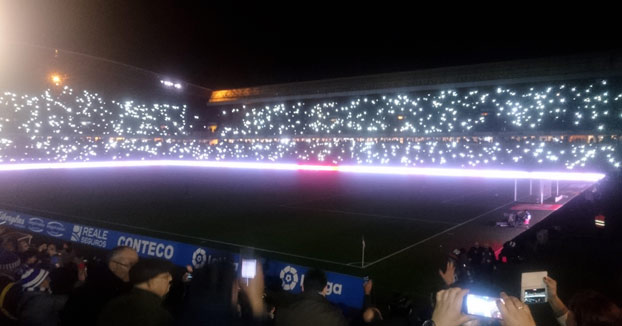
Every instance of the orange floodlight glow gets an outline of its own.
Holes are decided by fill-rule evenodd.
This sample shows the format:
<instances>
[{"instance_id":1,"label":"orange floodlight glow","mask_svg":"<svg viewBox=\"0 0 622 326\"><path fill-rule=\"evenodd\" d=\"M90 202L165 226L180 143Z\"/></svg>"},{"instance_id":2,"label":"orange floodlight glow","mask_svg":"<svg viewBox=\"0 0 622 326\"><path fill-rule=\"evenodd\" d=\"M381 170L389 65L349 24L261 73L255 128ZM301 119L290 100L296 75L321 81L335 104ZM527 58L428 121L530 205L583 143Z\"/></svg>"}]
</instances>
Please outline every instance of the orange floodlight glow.
<instances>
[{"instance_id":1,"label":"orange floodlight glow","mask_svg":"<svg viewBox=\"0 0 622 326\"><path fill-rule=\"evenodd\" d=\"M52 74L50 77L51 81L57 86L61 85L62 81L62 79L60 75L58 74Z\"/></svg>"}]
</instances>

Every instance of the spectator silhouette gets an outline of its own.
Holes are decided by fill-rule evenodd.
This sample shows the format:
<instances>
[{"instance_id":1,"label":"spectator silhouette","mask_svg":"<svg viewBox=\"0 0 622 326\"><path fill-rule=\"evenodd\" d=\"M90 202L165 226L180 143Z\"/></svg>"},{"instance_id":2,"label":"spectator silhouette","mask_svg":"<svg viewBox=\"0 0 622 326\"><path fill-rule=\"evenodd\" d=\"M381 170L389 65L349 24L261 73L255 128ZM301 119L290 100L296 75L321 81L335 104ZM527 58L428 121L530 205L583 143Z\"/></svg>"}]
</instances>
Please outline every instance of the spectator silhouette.
<instances>
[{"instance_id":1,"label":"spectator silhouette","mask_svg":"<svg viewBox=\"0 0 622 326\"><path fill-rule=\"evenodd\" d=\"M588 290L575 294L570 301L568 319L565 325L572 326L607 326L622 325L622 310L611 300L602 294L592 290Z\"/></svg>"},{"instance_id":2,"label":"spectator silhouette","mask_svg":"<svg viewBox=\"0 0 622 326\"><path fill-rule=\"evenodd\" d=\"M42 269L30 269L23 274L21 278L20 284L24 292L21 297L18 306L18 311L19 325L46 326L51 326L58 325L60 312L67 300L67 295L53 295L50 290L50 282L49 271Z\"/></svg>"},{"instance_id":3,"label":"spectator silhouette","mask_svg":"<svg viewBox=\"0 0 622 326\"><path fill-rule=\"evenodd\" d=\"M219 262L207 265L202 268L195 270L194 274L186 295L183 312L178 323L180 325L230 325L234 319L237 313L237 291L239 287L236 278L236 273L233 264L226 262Z\"/></svg>"},{"instance_id":4,"label":"spectator silhouette","mask_svg":"<svg viewBox=\"0 0 622 326\"><path fill-rule=\"evenodd\" d=\"M257 324L267 317L268 312L263 301L264 285L263 270L261 264L257 264L256 276L248 281L248 286L245 280L241 282L238 278L233 264L225 260L207 265L195 271L193 279L190 284L185 300L183 312L180 317L178 325L242 325Z\"/></svg>"},{"instance_id":5,"label":"spectator silhouette","mask_svg":"<svg viewBox=\"0 0 622 326\"><path fill-rule=\"evenodd\" d=\"M71 295L61 315L61 324L65 326L82 325L89 323L93 324L99 313L105 304L117 296L130 290L129 277L130 268L138 262L138 256L135 250L129 247L117 247L110 252L105 267L100 264L94 264L89 267L89 274L86 280L85 284L76 289Z\"/></svg>"},{"instance_id":6,"label":"spectator silhouette","mask_svg":"<svg viewBox=\"0 0 622 326\"><path fill-rule=\"evenodd\" d=\"M164 297L169 291L172 280L171 272L174 267L170 262L156 259L143 259L133 266L129 273L130 281L133 286L131 291L112 300L105 306L99 315L97 325L104 325L108 326L117 325L140 325L144 326L173 325L173 317L162 305L162 301Z\"/></svg>"},{"instance_id":7,"label":"spectator silhouette","mask_svg":"<svg viewBox=\"0 0 622 326\"><path fill-rule=\"evenodd\" d=\"M289 303L276 308L276 325L280 326L297 325L301 326L334 325L347 325L347 322L339 308L331 304L325 297L328 290L326 276L324 272L316 269L312 269L305 274L302 286L302 293L295 298Z\"/></svg>"},{"instance_id":8,"label":"spectator silhouette","mask_svg":"<svg viewBox=\"0 0 622 326\"><path fill-rule=\"evenodd\" d=\"M37 251L33 249L29 249L21 255L22 259L21 260L22 263L16 271L17 276L20 276L28 270L32 268L34 268L38 267L39 260L38 257L38 253Z\"/></svg>"},{"instance_id":9,"label":"spectator silhouette","mask_svg":"<svg viewBox=\"0 0 622 326\"><path fill-rule=\"evenodd\" d=\"M0 325L11 325L16 324L17 318L17 307L21 293L21 287L16 282L16 271L20 265L20 258L14 253L0 248Z\"/></svg>"}]
</instances>

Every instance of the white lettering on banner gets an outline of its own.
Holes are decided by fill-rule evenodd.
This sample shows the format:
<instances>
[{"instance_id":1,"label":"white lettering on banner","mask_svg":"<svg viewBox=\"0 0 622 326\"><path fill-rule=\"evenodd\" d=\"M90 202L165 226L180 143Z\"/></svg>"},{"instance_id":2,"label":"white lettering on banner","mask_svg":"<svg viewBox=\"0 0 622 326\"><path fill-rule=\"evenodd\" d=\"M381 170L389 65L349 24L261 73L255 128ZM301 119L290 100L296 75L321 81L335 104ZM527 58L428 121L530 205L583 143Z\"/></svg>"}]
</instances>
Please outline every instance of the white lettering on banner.
<instances>
[{"instance_id":1,"label":"white lettering on banner","mask_svg":"<svg viewBox=\"0 0 622 326\"><path fill-rule=\"evenodd\" d=\"M166 245L161 243L140 239L131 238L131 237L120 236L118 240L117 245L121 246L125 246L132 247L140 254L162 258L171 259L174 254L174 247L171 245Z\"/></svg>"},{"instance_id":2,"label":"white lettering on banner","mask_svg":"<svg viewBox=\"0 0 622 326\"><path fill-rule=\"evenodd\" d=\"M162 253L162 250L166 250L166 247L162 244L158 244L157 248L156 249L156 255L162 255L167 253Z\"/></svg>"},{"instance_id":3,"label":"white lettering on banner","mask_svg":"<svg viewBox=\"0 0 622 326\"><path fill-rule=\"evenodd\" d=\"M84 227L83 231L83 235L96 238L102 240L107 240L108 230L102 230L94 228L88 227Z\"/></svg>"},{"instance_id":4,"label":"white lettering on banner","mask_svg":"<svg viewBox=\"0 0 622 326\"><path fill-rule=\"evenodd\" d=\"M24 226L25 228L25 219L20 217L20 215L13 216L8 214L5 212L1 212L0 215L0 221L5 221L7 222L9 226L14 226L23 228Z\"/></svg>"},{"instance_id":5,"label":"white lettering on banner","mask_svg":"<svg viewBox=\"0 0 622 326\"><path fill-rule=\"evenodd\" d=\"M156 243L152 242L151 243L150 241L148 250L147 254L151 256L156 256L155 251Z\"/></svg>"},{"instance_id":6,"label":"white lettering on banner","mask_svg":"<svg viewBox=\"0 0 622 326\"><path fill-rule=\"evenodd\" d=\"M329 296L333 294L337 295L341 295L342 293L342 291L343 285L339 283L327 282L327 291L326 295ZM301 284L305 285L304 284L304 282L305 274L303 274L301 278Z\"/></svg>"},{"instance_id":7,"label":"white lettering on banner","mask_svg":"<svg viewBox=\"0 0 622 326\"><path fill-rule=\"evenodd\" d=\"M107 246L108 230L104 230L86 226L74 225L71 235L71 241L102 248L106 248Z\"/></svg>"},{"instance_id":8,"label":"white lettering on banner","mask_svg":"<svg viewBox=\"0 0 622 326\"><path fill-rule=\"evenodd\" d=\"M337 283L327 282L328 291L327 292L327 296L332 295L330 294L341 295L342 293L342 284Z\"/></svg>"}]
</instances>

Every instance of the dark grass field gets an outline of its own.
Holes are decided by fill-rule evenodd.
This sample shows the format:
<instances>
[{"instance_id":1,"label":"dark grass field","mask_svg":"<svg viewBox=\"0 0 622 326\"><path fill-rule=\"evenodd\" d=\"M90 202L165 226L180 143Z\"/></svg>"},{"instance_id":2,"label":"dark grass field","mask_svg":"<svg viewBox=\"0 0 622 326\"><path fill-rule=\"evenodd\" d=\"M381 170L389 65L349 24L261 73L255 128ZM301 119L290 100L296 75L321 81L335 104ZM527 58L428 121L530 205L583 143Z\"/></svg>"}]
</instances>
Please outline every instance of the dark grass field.
<instances>
[{"instance_id":1,"label":"dark grass field","mask_svg":"<svg viewBox=\"0 0 622 326\"><path fill-rule=\"evenodd\" d=\"M344 273L373 276L381 287L423 291L415 282L403 282L408 279L428 279L434 277L439 266L453 247L469 247L474 241L490 243L497 249L504 242L524 232L524 228L501 229L493 226L512 205L514 182L510 180L340 174L332 172L297 172L186 168L125 168L109 169L0 172L0 206L8 209L170 239L235 250L241 247L254 247L259 255ZM586 188L587 184L560 183L561 192L571 198ZM533 211L533 223L539 222L553 211ZM366 241L365 268L361 268L361 239ZM521 182L520 189L521 199L528 193L528 182Z\"/></svg>"}]
</instances>

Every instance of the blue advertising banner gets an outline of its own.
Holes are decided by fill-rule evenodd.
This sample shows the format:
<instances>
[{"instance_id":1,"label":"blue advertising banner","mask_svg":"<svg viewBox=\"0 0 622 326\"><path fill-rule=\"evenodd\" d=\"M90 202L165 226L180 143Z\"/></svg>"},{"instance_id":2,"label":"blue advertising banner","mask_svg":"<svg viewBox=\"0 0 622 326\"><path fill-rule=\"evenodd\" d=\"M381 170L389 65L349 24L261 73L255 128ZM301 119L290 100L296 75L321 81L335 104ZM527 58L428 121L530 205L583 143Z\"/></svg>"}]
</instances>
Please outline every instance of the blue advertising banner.
<instances>
[{"instance_id":1,"label":"blue advertising banner","mask_svg":"<svg viewBox=\"0 0 622 326\"><path fill-rule=\"evenodd\" d=\"M362 278L342 274L338 273L326 272L328 283L328 288L327 299L334 303L339 304L358 309L361 307L364 295L362 286L363 282ZM264 265L264 271L266 278L271 277L280 280L282 289L295 293L301 293L301 288L306 272L311 268L298 265L290 264L277 261L267 261Z\"/></svg>"},{"instance_id":2,"label":"blue advertising banner","mask_svg":"<svg viewBox=\"0 0 622 326\"><path fill-rule=\"evenodd\" d=\"M112 249L118 246L128 246L134 248L141 257L154 257L168 260L179 266L190 265L197 269L215 260L225 258L239 259L239 255L232 253L189 244L101 228L59 221L0 209L0 224L20 230L103 249ZM328 290L327 299L334 303L356 309L362 306L364 294L362 286L363 278L338 273L326 272L328 283ZM280 282L281 289L295 293L301 292L301 285L304 280L304 275L311 268L303 266L272 260L265 260L263 265L266 284L273 282Z\"/></svg>"},{"instance_id":3,"label":"blue advertising banner","mask_svg":"<svg viewBox=\"0 0 622 326\"><path fill-rule=\"evenodd\" d=\"M64 240L69 240L69 235L72 225L73 224L53 220L46 218L33 216L4 210L0 210L0 223L1 223L13 228L25 231L52 237Z\"/></svg>"}]
</instances>

